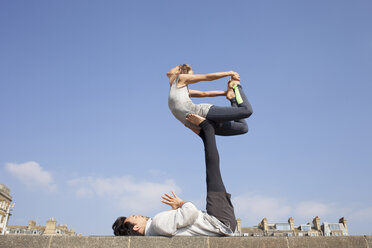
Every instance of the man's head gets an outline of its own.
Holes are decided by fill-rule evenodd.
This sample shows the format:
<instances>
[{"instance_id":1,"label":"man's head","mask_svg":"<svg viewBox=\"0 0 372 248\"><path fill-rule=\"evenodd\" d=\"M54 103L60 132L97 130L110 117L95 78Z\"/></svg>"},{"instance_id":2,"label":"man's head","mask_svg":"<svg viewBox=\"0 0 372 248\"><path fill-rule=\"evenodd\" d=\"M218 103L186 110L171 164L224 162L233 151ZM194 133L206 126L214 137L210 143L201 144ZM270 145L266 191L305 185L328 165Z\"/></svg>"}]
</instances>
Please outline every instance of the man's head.
<instances>
[{"instance_id":1,"label":"man's head","mask_svg":"<svg viewBox=\"0 0 372 248\"><path fill-rule=\"evenodd\" d=\"M118 217L112 226L113 232L114 230L114 235L119 236L143 236L145 231L147 220L150 218L140 215L135 215L137 216L131 215L133 216L125 217Z\"/></svg>"}]
</instances>

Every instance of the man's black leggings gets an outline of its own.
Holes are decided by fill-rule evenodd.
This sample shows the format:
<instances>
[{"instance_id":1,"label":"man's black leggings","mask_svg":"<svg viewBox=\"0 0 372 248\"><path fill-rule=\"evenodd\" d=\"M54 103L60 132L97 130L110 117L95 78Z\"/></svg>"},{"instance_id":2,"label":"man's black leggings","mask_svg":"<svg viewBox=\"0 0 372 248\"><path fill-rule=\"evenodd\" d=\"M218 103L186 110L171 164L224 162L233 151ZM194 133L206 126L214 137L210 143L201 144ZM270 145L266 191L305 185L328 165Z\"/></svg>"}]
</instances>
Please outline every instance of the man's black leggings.
<instances>
[{"instance_id":1,"label":"man's black leggings","mask_svg":"<svg viewBox=\"0 0 372 248\"><path fill-rule=\"evenodd\" d=\"M236 225L236 220L233 206L231 202L231 195L227 193L221 176L219 164L220 164L218 150L216 145L215 132L214 127L207 119L200 124L201 130L199 136L203 139L205 153L206 173L207 195L207 205L206 207L207 213L215 217L226 225L230 227L232 231L235 231Z\"/></svg>"}]
</instances>

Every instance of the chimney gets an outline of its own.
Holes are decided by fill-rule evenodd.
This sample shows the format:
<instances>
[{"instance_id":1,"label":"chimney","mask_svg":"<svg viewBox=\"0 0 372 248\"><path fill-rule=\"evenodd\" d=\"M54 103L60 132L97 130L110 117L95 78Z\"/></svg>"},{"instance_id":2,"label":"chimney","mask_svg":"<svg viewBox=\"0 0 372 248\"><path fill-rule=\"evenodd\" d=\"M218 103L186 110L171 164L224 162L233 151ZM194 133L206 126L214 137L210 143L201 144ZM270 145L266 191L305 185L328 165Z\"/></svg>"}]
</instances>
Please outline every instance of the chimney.
<instances>
[{"instance_id":1,"label":"chimney","mask_svg":"<svg viewBox=\"0 0 372 248\"><path fill-rule=\"evenodd\" d=\"M30 230L34 228L36 226L36 222L34 220L30 220L28 223L28 230Z\"/></svg>"},{"instance_id":2,"label":"chimney","mask_svg":"<svg viewBox=\"0 0 372 248\"><path fill-rule=\"evenodd\" d=\"M320 219L317 215L313 220L313 223L315 230L320 231L321 231L321 228Z\"/></svg>"},{"instance_id":3,"label":"chimney","mask_svg":"<svg viewBox=\"0 0 372 248\"><path fill-rule=\"evenodd\" d=\"M294 220L291 216L288 220L288 222L290 226L290 230L292 230L293 232L294 228Z\"/></svg>"},{"instance_id":4,"label":"chimney","mask_svg":"<svg viewBox=\"0 0 372 248\"><path fill-rule=\"evenodd\" d=\"M47 219L46 226L44 233L46 235L55 235L56 233L56 220L53 218L52 218L48 220Z\"/></svg>"},{"instance_id":5,"label":"chimney","mask_svg":"<svg viewBox=\"0 0 372 248\"><path fill-rule=\"evenodd\" d=\"M344 217L343 217L339 219L339 223L343 224L346 232L348 235L347 222Z\"/></svg>"},{"instance_id":6,"label":"chimney","mask_svg":"<svg viewBox=\"0 0 372 248\"><path fill-rule=\"evenodd\" d=\"M263 218L260 224L259 225L263 231L267 231L268 229L268 225L267 227L268 223L266 218Z\"/></svg>"},{"instance_id":7,"label":"chimney","mask_svg":"<svg viewBox=\"0 0 372 248\"><path fill-rule=\"evenodd\" d=\"M237 230L240 234L241 232L241 220L239 217L237 220Z\"/></svg>"}]
</instances>

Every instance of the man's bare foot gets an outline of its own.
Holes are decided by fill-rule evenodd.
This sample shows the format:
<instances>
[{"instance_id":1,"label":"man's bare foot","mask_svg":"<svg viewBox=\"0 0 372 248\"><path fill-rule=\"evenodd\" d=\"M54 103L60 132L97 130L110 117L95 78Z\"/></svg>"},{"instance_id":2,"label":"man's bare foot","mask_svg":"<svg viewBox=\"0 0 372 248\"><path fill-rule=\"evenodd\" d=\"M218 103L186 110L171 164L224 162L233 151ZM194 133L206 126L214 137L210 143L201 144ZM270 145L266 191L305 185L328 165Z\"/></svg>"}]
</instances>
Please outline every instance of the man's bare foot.
<instances>
[{"instance_id":1,"label":"man's bare foot","mask_svg":"<svg viewBox=\"0 0 372 248\"><path fill-rule=\"evenodd\" d=\"M190 121L192 123L197 126L199 126L201 122L202 123L205 119L205 118L195 114L188 114L186 118L186 120Z\"/></svg>"},{"instance_id":2,"label":"man's bare foot","mask_svg":"<svg viewBox=\"0 0 372 248\"><path fill-rule=\"evenodd\" d=\"M190 127L186 125L184 126L188 128L191 130L196 134L199 135L200 134L200 130L195 128Z\"/></svg>"}]
</instances>

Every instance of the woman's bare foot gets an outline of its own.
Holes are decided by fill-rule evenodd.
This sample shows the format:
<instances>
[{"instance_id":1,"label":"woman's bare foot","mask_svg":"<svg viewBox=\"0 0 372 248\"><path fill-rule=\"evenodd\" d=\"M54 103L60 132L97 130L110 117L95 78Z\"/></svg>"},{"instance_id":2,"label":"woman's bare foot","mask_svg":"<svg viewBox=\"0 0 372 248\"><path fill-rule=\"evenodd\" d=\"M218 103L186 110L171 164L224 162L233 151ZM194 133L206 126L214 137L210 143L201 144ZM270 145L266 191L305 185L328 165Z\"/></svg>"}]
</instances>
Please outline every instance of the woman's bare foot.
<instances>
[{"instance_id":1,"label":"woman's bare foot","mask_svg":"<svg viewBox=\"0 0 372 248\"><path fill-rule=\"evenodd\" d=\"M234 89L232 88L236 85L240 85L240 81L234 80L235 79L230 79L228 82L228 86L230 89Z\"/></svg>"},{"instance_id":2,"label":"woman's bare foot","mask_svg":"<svg viewBox=\"0 0 372 248\"><path fill-rule=\"evenodd\" d=\"M234 88L230 87L230 83L232 80L231 78L228 82L228 86L226 92L226 98L229 100L233 99L234 97L235 99L235 94L233 89Z\"/></svg>"},{"instance_id":3,"label":"woman's bare foot","mask_svg":"<svg viewBox=\"0 0 372 248\"><path fill-rule=\"evenodd\" d=\"M199 135L200 134L200 130L195 128L190 127L185 124L185 128L186 126L188 128L196 134Z\"/></svg>"},{"instance_id":4,"label":"woman's bare foot","mask_svg":"<svg viewBox=\"0 0 372 248\"><path fill-rule=\"evenodd\" d=\"M197 126L199 126L201 122L202 123L205 119L205 118L195 114L189 114L186 116L186 120L187 120Z\"/></svg>"},{"instance_id":5,"label":"woman's bare foot","mask_svg":"<svg viewBox=\"0 0 372 248\"><path fill-rule=\"evenodd\" d=\"M235 94L233 90L233 89L228 88L228 90L226 92L226 98L229 100L233 99L234 97L235 99Z\"/></svg>"}]
</instances>

